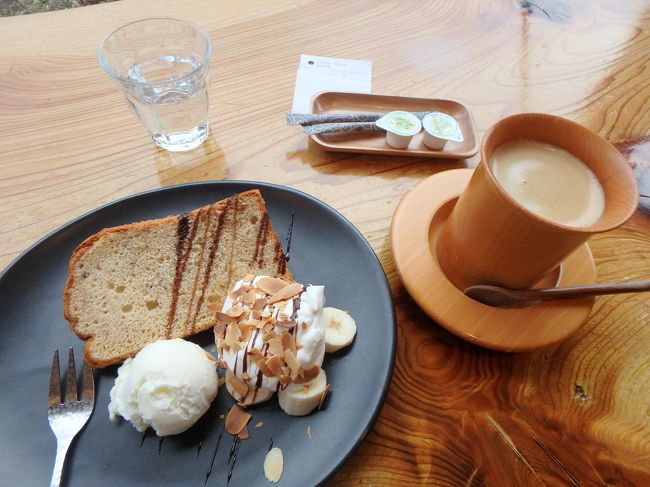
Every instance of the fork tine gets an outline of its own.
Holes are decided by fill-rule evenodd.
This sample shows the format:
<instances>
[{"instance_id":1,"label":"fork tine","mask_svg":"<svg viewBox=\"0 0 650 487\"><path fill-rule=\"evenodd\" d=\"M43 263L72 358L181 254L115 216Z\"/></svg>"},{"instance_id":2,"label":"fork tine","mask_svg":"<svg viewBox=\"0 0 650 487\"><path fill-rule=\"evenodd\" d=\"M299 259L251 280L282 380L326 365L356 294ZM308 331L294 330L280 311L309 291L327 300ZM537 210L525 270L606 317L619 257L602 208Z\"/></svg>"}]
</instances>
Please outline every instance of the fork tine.
<instances>
[{"instance_id":1,"label":"fork tine","mask_svg":"<svg viewBox=\"0 0 650 487\"><path fill-rule=\"evenodd\" d=\"M94 402L94 381L93 370L84 359L83 372L83 378L81 398L83 400L91 403Z\"/></svg>"},{"instance_id":2,"label":"fork tine","mask_svg":"<svg viewBox=\"0 0 650 487\"><path fill-rule=\"evenodd\" d=\"M48 401L48 406L53 406L61 403L61 385L60 380L59 361L58 350L55 350L53 357L51 371L49 388Z\"/></svg>"},{"instance_id":3,"label":"fork tine","mask_svg":"<svg viewBox=\"0 0 650 487\"><path fill-rule=\"evenodd\" d=\"M66 373L66 384L65 399L67 403L73 402L78 400L77 389L77 382L73 348L70 346L68 357L68 365Z\"/></svg>"}]
</instances>

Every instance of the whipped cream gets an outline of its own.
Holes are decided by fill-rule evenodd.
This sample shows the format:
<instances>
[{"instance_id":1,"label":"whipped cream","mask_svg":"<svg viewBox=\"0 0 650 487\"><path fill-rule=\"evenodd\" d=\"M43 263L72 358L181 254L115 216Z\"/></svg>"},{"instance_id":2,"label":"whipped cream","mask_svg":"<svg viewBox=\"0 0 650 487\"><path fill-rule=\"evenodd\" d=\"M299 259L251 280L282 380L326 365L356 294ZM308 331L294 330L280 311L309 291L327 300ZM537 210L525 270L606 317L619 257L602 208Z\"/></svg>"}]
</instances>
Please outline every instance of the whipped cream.
<instances>
[{"instance_id":1,"label":"whipped cream","mask_svg":"<svg viewBox=\"0 0 650 487\"><path fill-rule=\"evenodd\" d=\"M270 315L276 324L272 330L277 337L288 331L293 335L296 347L295 356L303 370L322 365L325 351L325 326L322 315L324 303L324 286L305 285L297 296L271 304L266 304L257 314ZM238 348L228 346L224 344L228 326L234 326L240 323L251 321L256 313L248 309L243 316L239 316L235 322L229 324L218 333L215 328L219 358L236 377L245 382L252 391L261 390L274 392L281 387L278 376L270 377L262 373L249 354L252 350L260 351L265 357L269 355L269 347L264 343L265 332L261 329L254 329L247 340L243 341ZM243 287L254 289L256 299L266 299L270 296L257 287L259 281L270 276L248 276L243 280L237 281L222 306L222 313L226 314L231 310L241 305L233 296ZM298 374L294 371L288 375L294 379Z\"/></svg>"},{"instance_id":2,"label":"whipped cream","mask_svg":"<svg viewBox=\"0 0 650 487\"><path fill-rule=\"evenodd\" d=\"M181 339L157 341L146 346L132 359L128 358L118 370L118 376L110 393L109 415L112 422L119 415L130 421L137 430L143 433L150 425L159 436L178 434L188 429L207 411L218 390L218 377L216 369L216 360L210 359L202 348L195 344Z\"/></svg>"}]
</instances>

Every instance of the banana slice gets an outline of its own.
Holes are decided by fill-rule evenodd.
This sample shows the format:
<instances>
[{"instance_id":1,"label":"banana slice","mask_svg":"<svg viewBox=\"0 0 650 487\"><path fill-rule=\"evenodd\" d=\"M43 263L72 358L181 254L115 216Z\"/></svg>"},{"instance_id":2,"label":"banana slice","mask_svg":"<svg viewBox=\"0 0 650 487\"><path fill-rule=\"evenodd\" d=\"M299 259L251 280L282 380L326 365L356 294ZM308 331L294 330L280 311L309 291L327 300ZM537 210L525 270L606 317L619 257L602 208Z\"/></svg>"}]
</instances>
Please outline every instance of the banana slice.
<instances>
[{"instance_id":1,"label":"banana slice","mask_svg":"<svg viewBox=\"0 0 650 487\"><path fill-rule=\"evenodd\" d=\"M346 312L337 308L325 307L323 310L323 318L325 325L325 352L334 352L351 344L356 333L356 324L353 318Z\"/></svg>"},{"instance_id":2,"label":"banana slice","mask_svg":"<svg viewBox=\"0 0 650 487\"><path fill-rule=\"evenodd\" d=\"M285 389L278 392L279 406L288 414L294 416L303 416L308 414L319 405L322 397L327 391L327 381L326 374L323 369L320 369L318 376L311 381L303 384L290 384Z\"/></svg>"},{"instance_id":3,"label":"banana slice","mask_svg":"<svg viewBox=\"0 0 650 487\"><path fill-rule=\"evenodd\" d=\"M240 404L244 406L247 406L263 402L271 398L274 392L260 389L256 390L251 388L243 381L237 378L230 370L226 370L225 377L225 384L228 391L233 398ZM242 388L239 392L234 385L235 380L241 383L246 385L247 392L242 395L243 390Z\"/></svg>"}]
</instances>

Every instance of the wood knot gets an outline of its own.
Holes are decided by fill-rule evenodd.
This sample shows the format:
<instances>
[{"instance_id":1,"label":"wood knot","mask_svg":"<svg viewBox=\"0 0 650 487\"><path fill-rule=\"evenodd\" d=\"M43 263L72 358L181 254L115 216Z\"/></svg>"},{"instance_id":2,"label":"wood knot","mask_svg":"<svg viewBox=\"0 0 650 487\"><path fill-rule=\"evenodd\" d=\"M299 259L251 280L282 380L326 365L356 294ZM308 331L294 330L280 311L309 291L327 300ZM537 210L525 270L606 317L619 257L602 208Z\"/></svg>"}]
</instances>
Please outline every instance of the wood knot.
<instances>
[{"instance_id":1,"label":"wood knot","mask_svg":"<svg viewBox=\"0 0 650 487\"><path fill-rule=\"evenodd\" d=\"M589 402L590 398L583 387L582 386L578 384L574 384L574 392L573 399L577 401L580 405L584 406L585 405Z\"/></svg>"}]
</instances>

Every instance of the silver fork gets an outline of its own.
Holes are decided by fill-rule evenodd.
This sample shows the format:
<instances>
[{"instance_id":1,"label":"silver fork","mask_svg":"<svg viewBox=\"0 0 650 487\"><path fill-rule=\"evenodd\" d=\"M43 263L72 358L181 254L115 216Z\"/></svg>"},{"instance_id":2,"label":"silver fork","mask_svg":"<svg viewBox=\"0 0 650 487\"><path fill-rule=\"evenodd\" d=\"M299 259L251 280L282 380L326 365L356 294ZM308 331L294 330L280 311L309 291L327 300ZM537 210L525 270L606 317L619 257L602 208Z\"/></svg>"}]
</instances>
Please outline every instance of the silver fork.
<instances>
[{"instance_id":1,"label":"silver fork","mask_svg":"<svg viewBox=\"0 0 650 487\"><path fill-rule=\"evenodd\" d=\"M73 439L88 421L94 409L94 379L92 370L84 360L81 400L78 400L76 375L73 350L69 348L66 378L65 403L62 401L58 349L54 353L49 386L48 409L48 418L50 426L57 439L57 452L50 487L59 487L67 451Z\"/></svg>"}]
</instances>

